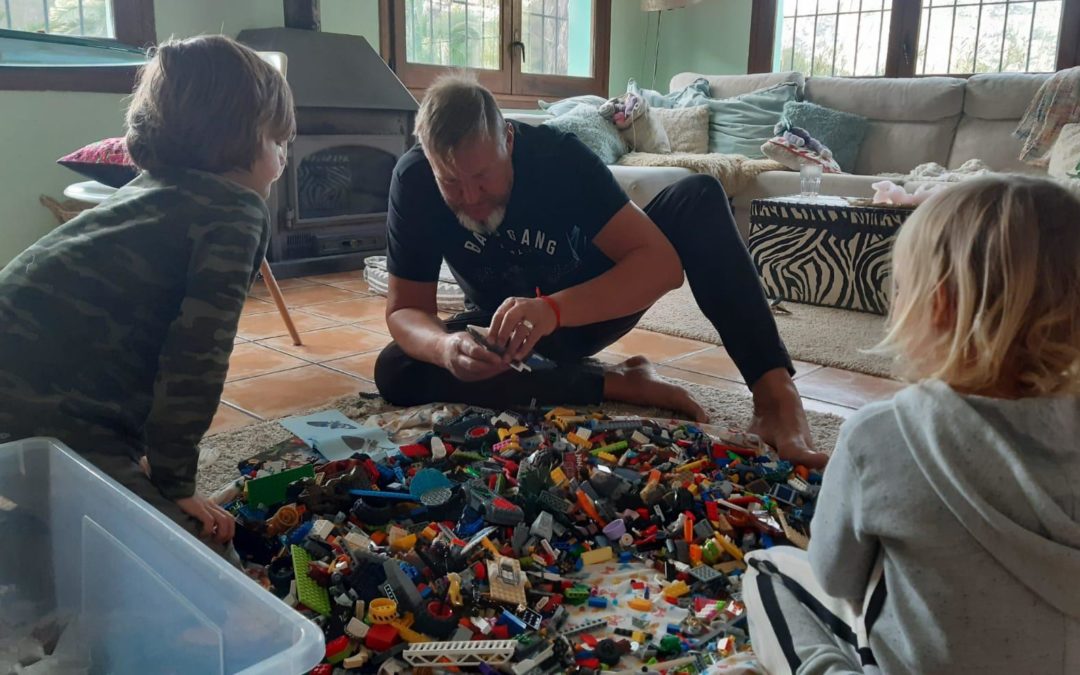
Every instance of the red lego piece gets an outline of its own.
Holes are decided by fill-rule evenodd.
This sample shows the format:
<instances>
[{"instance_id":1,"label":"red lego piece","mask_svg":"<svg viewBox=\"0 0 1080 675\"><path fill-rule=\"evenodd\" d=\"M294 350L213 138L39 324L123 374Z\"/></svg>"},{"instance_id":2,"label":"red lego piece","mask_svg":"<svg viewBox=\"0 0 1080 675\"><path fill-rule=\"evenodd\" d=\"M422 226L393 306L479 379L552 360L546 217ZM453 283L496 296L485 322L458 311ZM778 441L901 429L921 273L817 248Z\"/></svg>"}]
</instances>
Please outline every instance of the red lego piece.
<instances>
[{"instance_id":1,"label":"red lego piece","mask_svg":"<svg viewBox=\"0 0 1080 675\"><path fill-rule=\"evenodd\" d=\"M596 637L588 633L584 633L579 636L580 640L590 647L590 649L595 649L599 641Z\"/></svg>"},{"instance_id":2,"label":"red lego piece","mask_svg":"<svg viewBox=\"0 0 1080 675\"><path fill-rule=\"evenodd\" d=\"M577 659L576 662L579 666L583 668L587 668L597 670L600 668L600 663L599 659L594 657L589 657L591 658Z\"/></svg>"},{"instance_id":3,"label":"red lego piece","mask_svg":"<svg viewBox=\"0 0 1080 675\"><path fill-rule=\"evenodd\" d=\"M375 624L370 627L364 641L366 647L376 652L381 652L389 649L401 639L397 628L390 624Z\"/></svg>"},{"instance_id":4,"label":"red lego piece","mask_svg":"<svg viewBox=\"0 0 1080 675\"><path fill-rule=\"evenodd\" d=\"M332 675L334 666L330 664L319 664L314 668L310 671L310 675Z\"/></svg>"},{"instance_id":5,"label":"red lego piece","mask_svg":"<svg viewBox=\"0 0 1080 675\"><path fill-rule=\"evenodd\" d=\"M720 512L717 503L713 501L706 501L705 504L707 519L711 521L719 521Z\"/></svg>"},{"instance_id":6,"label":"red lego piece","mask_svg":"<svg viewBox=\"0 0 1080 675\"><path fill-rule=\"evenodd\" d=\"M491 632L490 639L510 639L509 627L503 624L495 625Z\"/></svg>"},{"instance_id":7,"label":"red lego piece","mask_svg":"<svg viewBox=\"0 0 1080 675\"><path fill-rule=\"evenodd\" d=\"M420 444L409 444L411 445L400 446L400 452L405 456L413 460L422 459L430 457L431 453L430 449Z\"/></svg>"},{"instance_id":8,"label":"red lego piece","mask_svg":"<svg viewBox=\"0 0 1080 675\"><path fill-rule=\"evenodd\" d=\"M328 659L332 658L349 647L349 638L344 635L336 639L326 643L325 657Z\"/></svg>"}]
</instances>

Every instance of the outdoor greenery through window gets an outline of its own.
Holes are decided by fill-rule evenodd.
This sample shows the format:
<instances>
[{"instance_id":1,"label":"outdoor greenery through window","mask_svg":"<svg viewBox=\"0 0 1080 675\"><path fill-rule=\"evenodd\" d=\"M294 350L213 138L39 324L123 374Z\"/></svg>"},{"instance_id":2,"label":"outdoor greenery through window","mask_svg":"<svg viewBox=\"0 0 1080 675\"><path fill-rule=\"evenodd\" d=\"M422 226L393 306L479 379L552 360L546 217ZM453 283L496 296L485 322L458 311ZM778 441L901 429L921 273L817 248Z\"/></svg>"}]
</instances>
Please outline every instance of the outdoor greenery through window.
<instances>
[{"instance_id":1,"label":"outdoor greenery through window","mask_svg":"<svg viewBox=\"0 0 1080 675\"><path fill-rule=\"evenodd\" d=\"M1056 70L1063 2L1076 0L884 0L778 0L781 22L779 69L801 71L808 75L829 76L880 76L885 74L887 57L890 47L895 48L905 62L914 59L914 74L923 75L1015 71L1045 72ZM904 5L914 3L919 17L917 39L913 48L890 33L891 16Z\"/></svg>"},{"instance_id":2,"label":"outdoor greenery through window","mask_svg":"<svg viewBox=\"0 0 1080 675\"><path fill-rule=\"evenodd\" d=\"M501 30L501 0L407 0L406 5L406 54L409 62L435 65L496 70L500 68Z\"/></svg>"},{"instance_id":3,"label":"outdoor greenery through window","mask_svg":"<svg viewBox=\"0 0 1080 675\"><path fill-rule=\"evenodd\" d=\"M0 28L32 32L106 38L115 36L111 0L0 0Z\"/></svg>"},{"instance_id":4,"label":"outdoor greenery through window","mask_svg":"<svg viewBox=\"0 0 1080 675\"><path fill-rule=\"evenodd\" d=\"M403 82L419 94L441 73L458 68L473 69L480 82L499 96L529 98L533 97L558 98L585 93L606 94L611 0L382 0L382 13L392 25L388 60ZM517 104L532 105L529 100L518 100Z\"/></svg>"},{"instance_id":5,"label":"outdoor greenery through window","mask_svg":"<svg viewBox=\"0 0 1080 675\"><path fill-rule=\"evenodd\" d=\"M1055 65L1062 6L1061 0L1044 0L1028 1L930 0L924 4L921 14L917 74L998 72L1037 72L1054 71Z\"/></svg>"},{"instance_id":6,"label":"outdoor greenery through window","mask_svg":"<svg viewBox=\"0 0 1080 675\"><path fill-rule=\"evenodd\" d=\"M798 71L811 75L846 76L879 76L884 74L891 15L891 0L782 0L783 22L781 48L781 69Z\"/></svg>"}]
</instances>

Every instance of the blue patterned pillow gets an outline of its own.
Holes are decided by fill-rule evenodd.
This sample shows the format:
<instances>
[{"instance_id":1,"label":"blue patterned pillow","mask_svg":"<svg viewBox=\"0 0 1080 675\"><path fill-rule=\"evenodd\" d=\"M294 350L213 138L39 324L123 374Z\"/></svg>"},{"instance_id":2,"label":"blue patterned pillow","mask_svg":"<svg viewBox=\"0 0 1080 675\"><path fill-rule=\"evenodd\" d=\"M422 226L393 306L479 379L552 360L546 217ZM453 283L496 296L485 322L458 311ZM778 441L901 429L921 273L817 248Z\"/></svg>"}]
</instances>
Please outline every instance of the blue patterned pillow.
<instances>
[{"instance_id":1,"label":"blue patterned pillow","mask_svg":"<svg viewBox=\"0 0 1080 675\"><path fill-rule=\"evenodd\" d=\"M606 164L611 165L616 163L619 158L627 152L625 142L614 125L599 114L598 107L583 103L572 110L543 123L560 131L574 134Z\"/></svg>"},{"instance_id":2,"label":"blue patterned pillow","mask_svg":"<svg viewBox=\"0 0 1080 675\"><path fill-rule=\"evenodd\" d=\"M868 126L866 117L829 108L812 103L791 101L785 104L783 110L783 122L790 127L800 127L831 150L834 158L844 172L852 172Z\"/></svg>"}]
</instances>

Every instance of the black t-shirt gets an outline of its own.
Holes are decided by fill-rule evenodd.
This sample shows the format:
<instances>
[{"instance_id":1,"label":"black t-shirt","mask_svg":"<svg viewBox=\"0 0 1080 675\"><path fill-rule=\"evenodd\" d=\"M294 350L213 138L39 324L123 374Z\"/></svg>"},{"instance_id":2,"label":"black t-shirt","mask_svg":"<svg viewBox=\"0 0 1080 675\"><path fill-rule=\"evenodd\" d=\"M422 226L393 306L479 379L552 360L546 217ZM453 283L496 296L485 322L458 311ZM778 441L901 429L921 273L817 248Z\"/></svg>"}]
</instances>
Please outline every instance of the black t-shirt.
<instances>
[{"instance_id":1,"label":"black t-shirt","mask_svg":"<svg viewBox=\"0 0 1080 675\"><path fill-rule=\"evenodd\" d=\"M512 159L515 178L503 223L493 235L475 234L461 225L440 194L430 165L419 145L411 149L398 161L391 183L388 213L388 271L397 277L418 282L437 282L441 259L445 259L472 305L492 312L508 297L533 297L538 286L547 295L582 283L608 270L614 264L592 243L592 239L629 200L604 163L575 137L546 126L534 127L516 122Z\"/></svg>"}]
</instances>

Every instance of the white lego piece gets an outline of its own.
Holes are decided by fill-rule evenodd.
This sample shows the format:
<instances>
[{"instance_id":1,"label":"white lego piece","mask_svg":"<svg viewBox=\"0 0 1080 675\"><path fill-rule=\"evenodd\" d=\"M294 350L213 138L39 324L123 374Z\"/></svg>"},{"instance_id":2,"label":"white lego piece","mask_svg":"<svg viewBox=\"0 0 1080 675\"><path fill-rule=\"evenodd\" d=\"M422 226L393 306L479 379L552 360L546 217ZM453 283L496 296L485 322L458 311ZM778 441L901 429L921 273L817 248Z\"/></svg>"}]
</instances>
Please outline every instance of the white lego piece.
<instances>
[{"instance_id":1,"label":"white lego piece","mask_svg":"<svg viewBox=\"0 0 1080 675\"><path fill-rule=\"evenodd\" d=\"M589 440L592 434L592 430L585 427L579 426L574 433L579 437L585 440Z\"/></svg>"},{"instance_id":2,"label":"white lego piece","mask_svg":"<svg viewBox=\"0 0 1080 675\"><path fill-rule=\"evenodd\" d=\"M353 616L343 631L350 637L357 640L361 640L365 638L368 632L369 628L368 624Z\"/></svg>"},{"instance_id":3,"label":"white lego piece","mask_svg":"<svg viewBox=\"0 0 1080 675\"><path fill-rule=\"evenodd\" d=\"M650 442L650 438L639 431L634 431L632 435L630 440L640 445L648 445Z\"/></svg>"},{"instance_id":4,"label":"white lego piece","mask_svg":"<svg viewBox=\"0 0 1080 675\"><path fill-rule=\"evenodd\" d=\"M310 531L309 532L308 537L316 541L323 542L333 533L334 525L331 521L324 519L319 519L314 522Z\"/></svg>"},{"instance_id":5,"label":"white lego piece","mask_svg":"<svg viewBox=\"0 0 1080 675\"><path fill-rule=\"evenodd\" d=\"M494 665L508 663L512 657L518 643L514 640L471 640L454 642L430 642L413 644L403 652L403 656L408 663L414 666L477 666L483 663Z\"/></svg>"},{"instance_id":6,"label":"white lego piece","mask_svg":"<svg viewBox=\"0 0 1080 675\"><path fill-rule=\"evenodd\" d=\"M359 551L370 552L371 543L371 539L364 533L358 531L349 532L342 540L346 549L352 553Z\"/></svg>"},{"instance_id":7,"label":"white lego piece","mask_svg":"<svg viewBox=\"0 0 1080 675\"><path fill-rule=\"evenodd\" d=\"M438 436L432 436L430 443L433 458L437 460L445 458L447 453L445 444Z\"/></svg>"},{"instance_id":8,"label":"white lego piece","mask_svg":"<svg viewBox=\"0 0 1080 675\"><path fill-rule=\"evenodd\" d=\"M504 423L511 428L521 426L519 419L507 412L502 412L499 416L495 418L493 423L497 424L500 422Z\"/></svg>"}]
</instances>

